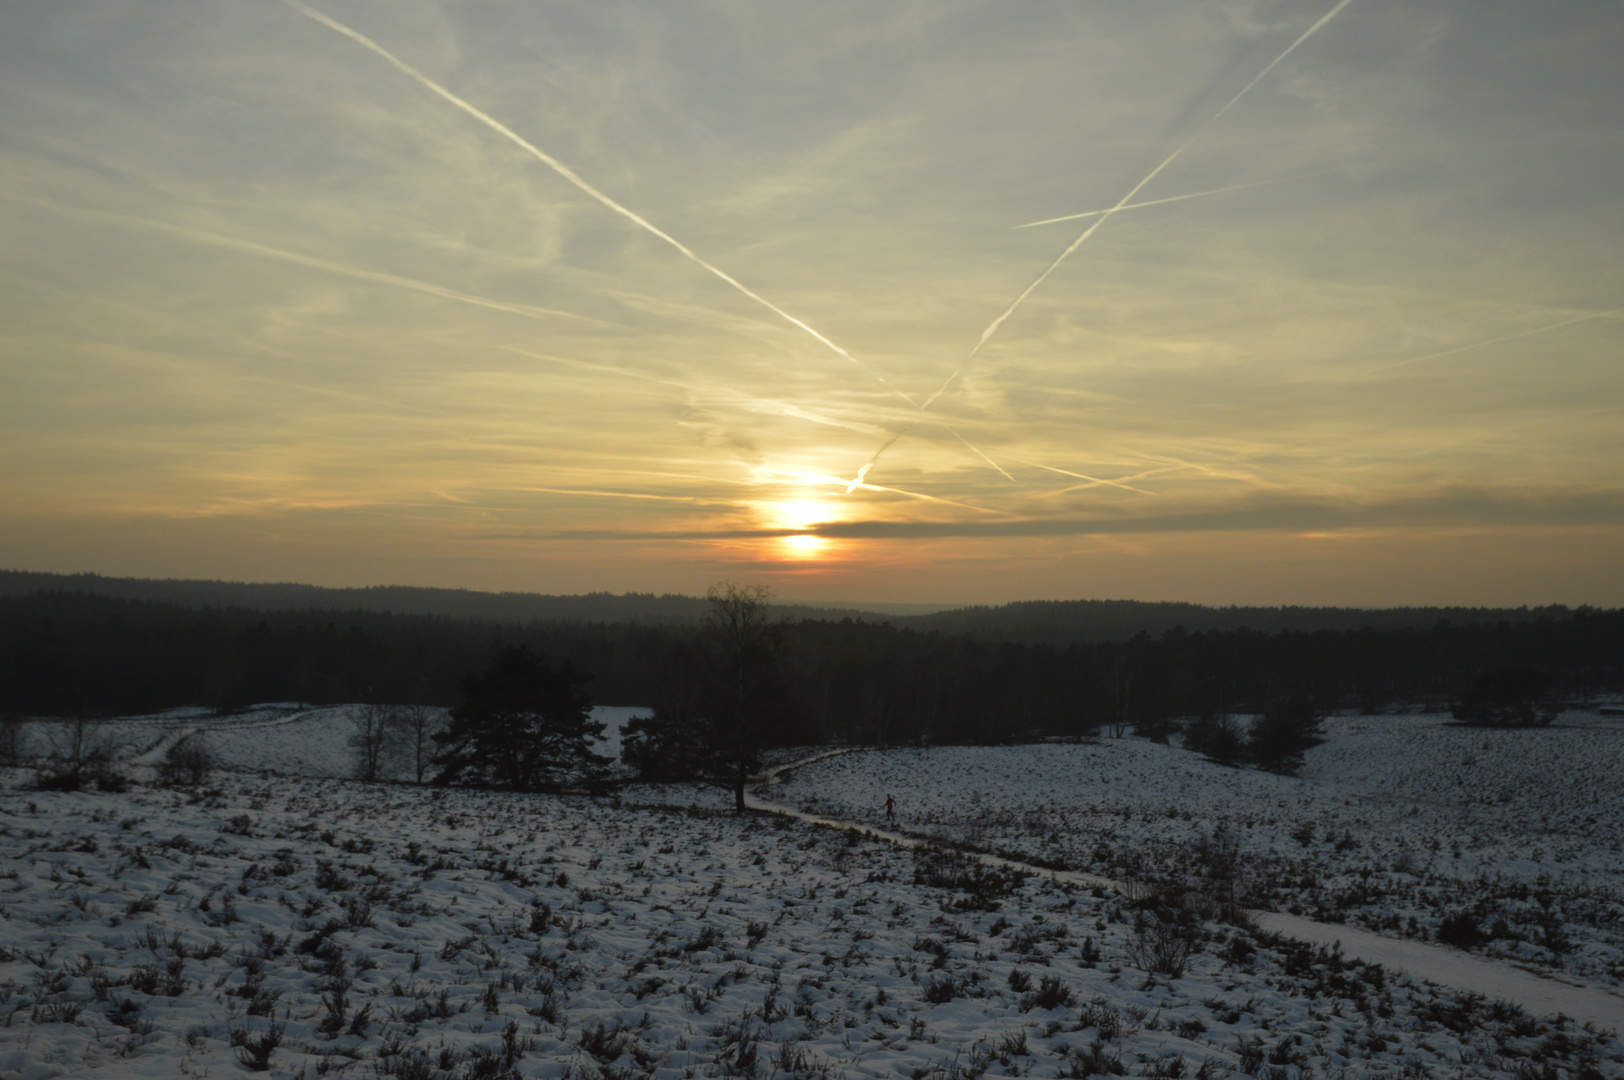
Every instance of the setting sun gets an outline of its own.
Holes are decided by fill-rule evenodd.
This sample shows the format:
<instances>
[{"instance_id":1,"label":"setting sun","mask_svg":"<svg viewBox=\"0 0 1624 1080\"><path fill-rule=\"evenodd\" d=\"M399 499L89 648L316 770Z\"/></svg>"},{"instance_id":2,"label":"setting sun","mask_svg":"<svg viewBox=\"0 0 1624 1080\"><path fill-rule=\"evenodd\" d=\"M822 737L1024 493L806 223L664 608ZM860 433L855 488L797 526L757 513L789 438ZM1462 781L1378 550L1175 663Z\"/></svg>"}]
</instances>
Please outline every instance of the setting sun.
<instances>
[{"instance_id":1,"label":"setting sun","mask_svg":"<svg viewBox=\"0 0 1624 1080\"><path fill-rule=\"evenodd\" d=\"M831 505L815 499L798 499L772 503L764 507L767 526L771 528L807 530L831 520L836 516ZM804 560L828 554L831 544L827 538L808 533L776 537L776 546L781 557Z\"/></svg>"},{"instance_id":2,"label":"setting sun","mask_svg":"<svg viewBox=\"0 0 1624 1080\"><path fill-rule=\"evenodd\" d=\"M1344 605L1624 603L1624 487L1617 479L1624 348L1624 117L1617 4L1479 6L1290 0L1235 4L927 5L715 4L499 4L363 0L201 5L155 0L147 4L0 4L0 308L0 568L519 591L701 591L720 576L746 573L806 600L985 603L1058 596Z\"/></svg>"}]
</instances>

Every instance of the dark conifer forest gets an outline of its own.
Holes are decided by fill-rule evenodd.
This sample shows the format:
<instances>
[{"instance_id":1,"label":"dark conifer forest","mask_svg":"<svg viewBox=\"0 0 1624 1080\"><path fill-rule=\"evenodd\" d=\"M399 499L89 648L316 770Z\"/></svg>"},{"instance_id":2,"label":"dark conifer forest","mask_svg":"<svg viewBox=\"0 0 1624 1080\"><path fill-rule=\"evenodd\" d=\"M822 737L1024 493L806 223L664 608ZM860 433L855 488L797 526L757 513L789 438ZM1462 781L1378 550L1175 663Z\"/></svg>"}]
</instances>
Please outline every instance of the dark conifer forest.
<instances>
[{"instance_id":1,"label":"dark conifer forest","mask_svg":"<svg viewBox=\"0 0 1624 1080\"><path fill-rule=\"evenodd\" d=\"M1159 719L1262 710L1269 702L1306 695L1325 708L1448 707L1489 671L1534 671L1553 700L1574 702L1624 684L1624 612L1582 610L1411 612L1408 626L1399 613L1332 610L1316 627L1312 609L1274 609L1273 625L1295 621L1297 629L1216 628L1232 609L1140 604L1151 630L1132 624L1133 604L1106 605L1114 631L1104 635L1078 623L1072 640L1062 640L1067 605L963 610L936 615L812 617L795 608L783 626L783 695L768 742L993 742L1085 733L1117 723L1153 727ZM229 710L260 702L453 704L463 681L505 646L523 645L588 677L585 690L596 704L659 706L682 697L698 619L481 618L316 608L258 608L132 598L63 589L38 589L0 598L0 711L13 715L117 715L191 705ZM1203 630L1159 626L1163 607L1183 608ZM703 601L667 597L664 609L701 610Z\"/></svg>"}]
</instances>

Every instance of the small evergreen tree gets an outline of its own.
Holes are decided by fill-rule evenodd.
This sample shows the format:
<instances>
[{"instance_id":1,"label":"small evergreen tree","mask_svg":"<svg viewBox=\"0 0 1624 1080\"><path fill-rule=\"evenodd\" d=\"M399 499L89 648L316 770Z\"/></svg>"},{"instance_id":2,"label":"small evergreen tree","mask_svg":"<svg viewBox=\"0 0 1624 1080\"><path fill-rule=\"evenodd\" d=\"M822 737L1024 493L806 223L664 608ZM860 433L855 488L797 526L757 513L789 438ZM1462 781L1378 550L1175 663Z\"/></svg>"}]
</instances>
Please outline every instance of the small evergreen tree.
<instances>
[{"instance_id":1,"label":"small evergreen tree","mask_svg":"<svg viewBox=\"0 0 1624 1080\"><path fill-rule=\"evenodd\" d=\"M1244 746L1240 729L1233 719L1226 714L1209 712L1203 714L1186 728L1184 735L1184 744L1186 748L1202 754L1211 760L1222 764L1233 765L1243 757Z\"/></svg>"},{"instance_id":2,"label":"small evergreen tree","mask_svg":"<svg viewBox=\"0 0 1624 1080\"><path fill-rule=\"evenodd\" d=\"M1140 721L1135 727L1135 734L1163 745L1169 744L1172 735L1177 734L1181 729L1177 720L1162 713L1156 713Z\"/></svg>"},{"instance_id":3,"label":"small evergreen tree","mask_svg":"<svg viewBox=\"0 0 1624 1080\"><path fill-rule=\"evenodd\" d=\"M1299 695L1292 698L1271 702L1250 727L1247 745L1249 756L1260 766L1271 771L1293 773L1301 766L1303 753L1322 742L1321 716L1313 700L1305 696Z\"/></svg>"},{"instance_id":4,"label":"small evergreen tree","mask_svg":"<svg viewBox=\"0 0 1624 1080\"><path fill-rule=\"evenodd\" d=\"M1459 722L1475 726L1504 727L1538 726L1549 725L1555 718L1558 710L1550 704L1549 697L1553 684L1551 676L1543 672L1526 669L1500 669L1481 673L1461 695L1460 700L1452 706L1452 715Z\"/></svg>"},{"instance_id":5,"label":"small evergreen tree","mask_svg":"<svg viewBox=\"0 0 1624 1080\"><path fill-rule=\"evenodd\" d=\"M451 710L449 728L432 736L442 749L433 759L440 769L436 782L503 788L516 791L536 791L584 771L592 771L610 763L591 749L605 726L590 719L591 701L582 688L588 677L576 674L567 661L555 669L543 657L524 645L500 649L485 672L465 678L460 688L461 702Z\"/></svg>"},{"instance_id":6,"label":"small evergreen tree","mask_svg":"<svg viewBox=\"0 0 1624 1080\"><path fill-rule=\"evenodd\" d=\"M711 684L695 651L685 646L674 649L664 665L664 673L656 689L653 715L634 717L622 728L622 762L637 769L639 779L653 783L703 779L714 758L707 700Z\"/></svg>"}]
</instances>

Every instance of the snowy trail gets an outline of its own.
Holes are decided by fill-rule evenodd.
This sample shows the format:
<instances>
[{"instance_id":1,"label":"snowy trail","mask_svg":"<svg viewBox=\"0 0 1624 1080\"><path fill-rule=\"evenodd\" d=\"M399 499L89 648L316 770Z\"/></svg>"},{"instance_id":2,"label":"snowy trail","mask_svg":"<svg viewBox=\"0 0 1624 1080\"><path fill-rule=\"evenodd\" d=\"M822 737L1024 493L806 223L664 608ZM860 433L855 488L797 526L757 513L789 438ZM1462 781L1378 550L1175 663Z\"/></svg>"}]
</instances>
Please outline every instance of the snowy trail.
<instances>
[{"instance_id":1,"label":"snowy trail","mask_svg":"<svg viewBox=\"0 0 1624 1080\"><path fill-rule=\"evenodd\" d=\"M1624 997L1600 986L1530 972L1511 965L1412 940L1389 938L1345 925L1327 924L1288 914L1262 911L1254 913L1261 929L1313 944L1329 946L1339 943L1346 956L1458 990L1515 1003L1539 1016L1558 1013L1605 1030L1624 1031ZM786 815L811 824L854 831L907 848L953 848L953 844L891 832L862 823L821 817L760 798L758 790L779 783L789 771L829 758L875 748L847 747L776 766L755 779L757 787L746 793L746 805L753 809ZM964 851L983 865L1005 868L1083 887L1127 892L1123 882L1070 871L1058 871L991 854Z\"/></svg>"},{"instance_id":2,"label":"snowy trail","mask_svg":"<svg viewBox=\"0 0 1624 1080\"><path fill-rule=\"evenodd\" d=\"M202 732L255 730L292 724L320 710L304 709L261 719L245 720L224 719L208 721L182 721L164 724L162 736L148 748L128 760L127 765L156 767L171 748L193 735Z\"/></svg>"},{"instance_id":3,"label":"snowy trail","mask_svg":"<svg viewBox=\"0 0 1624 1080\"><path fill-rule=\"evenodd\" d=\"M168 731L145 751L131 758L127 764L135 766L157 766L170 749L185 739L203 729L198 725L182 725Z\"/></svg>"}]
</instances>

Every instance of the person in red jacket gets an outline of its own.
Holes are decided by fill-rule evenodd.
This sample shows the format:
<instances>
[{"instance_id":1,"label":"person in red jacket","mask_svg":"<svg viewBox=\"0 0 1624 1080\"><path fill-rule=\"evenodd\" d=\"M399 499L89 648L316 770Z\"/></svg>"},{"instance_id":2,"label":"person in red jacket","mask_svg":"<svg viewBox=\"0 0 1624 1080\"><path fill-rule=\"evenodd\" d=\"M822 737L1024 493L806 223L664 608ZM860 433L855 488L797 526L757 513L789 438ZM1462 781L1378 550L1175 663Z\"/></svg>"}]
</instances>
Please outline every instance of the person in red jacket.
<instances>
[{"instance_id":1,"label":"person in red jacket","mask_svg":"<svg viewBox=\"0 0 1624 1080\"><path fill-rule=\"evenodd\" d=\"M887 821L895 822L895 812L894 814L895 801L894 797L888 794L885 804L886 816Z\"/></svg>"}]
</instances>

